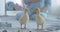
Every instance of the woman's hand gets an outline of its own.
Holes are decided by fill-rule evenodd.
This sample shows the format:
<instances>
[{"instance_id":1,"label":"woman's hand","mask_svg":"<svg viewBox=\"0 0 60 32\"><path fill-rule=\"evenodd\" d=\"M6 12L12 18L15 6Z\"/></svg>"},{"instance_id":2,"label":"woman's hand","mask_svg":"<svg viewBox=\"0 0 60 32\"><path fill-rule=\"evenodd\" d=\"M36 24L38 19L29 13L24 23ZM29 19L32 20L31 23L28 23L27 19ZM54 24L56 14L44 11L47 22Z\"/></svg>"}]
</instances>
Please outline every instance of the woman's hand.
<instances>
[{"instance_id":1,"label":"woman's hand","mask_svg":"<svg viewBox=\"0 0 60 32\"><path fill-rule=\"evenodd\" d=\"M46 4L41 10L41 12L43 12L47 10L48 8L48 6Z\"/></svg>"},{"instance_id":2,"label":"woman's hand","mask_svg":"<svg viewBox=\"0 0 60 32\"><path fill-rule=\"evenodd\" d=\"M29 0L27 1L32 3L33 1L33 3L38 2L40 2L40 0Z\"/></svg>"}]
</instances>

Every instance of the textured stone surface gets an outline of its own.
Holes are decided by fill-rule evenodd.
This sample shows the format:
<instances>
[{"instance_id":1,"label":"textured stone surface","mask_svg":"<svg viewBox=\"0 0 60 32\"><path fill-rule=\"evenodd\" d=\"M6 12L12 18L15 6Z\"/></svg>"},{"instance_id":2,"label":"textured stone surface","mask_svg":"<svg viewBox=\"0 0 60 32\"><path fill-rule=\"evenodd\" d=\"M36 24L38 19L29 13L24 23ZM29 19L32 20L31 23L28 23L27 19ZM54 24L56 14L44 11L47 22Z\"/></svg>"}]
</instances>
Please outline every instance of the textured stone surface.
<instances>
[{"instance_id":1,"label":"textured stone surface","mask_svg":"<svg viewBox=\"0 0 60 32\"><path fill-rule=\"evenodd\" d=\"M48 17L47 20L44 22L44 32L59 32L60 31L60 20L58 20L54 18L51 18L49 19ZM2 22L9 22L9 23L12 23L12 28L8 28L9 29L5 28L5 29L7 29L7 31L9 31L9 32L17 32L19 29L20 31L24 32L28 30L25 30L23 29L23 30L20 30L20 29L17 28L20 28L20 25L19 22L15 19L15 17L8 17L8 16L6 17L6 16L0 17L1 18L1 21L0 22L2 21ZM31 28L28 31L32 31L33 32L37 31L35 29L36 29L36 22L31 20L27 23L27 28ZM0 31L3 31L4 29L3 28L2 29L0 28ZM32 29L31 29L32 28Z\"/></svg>"}]
</instances>

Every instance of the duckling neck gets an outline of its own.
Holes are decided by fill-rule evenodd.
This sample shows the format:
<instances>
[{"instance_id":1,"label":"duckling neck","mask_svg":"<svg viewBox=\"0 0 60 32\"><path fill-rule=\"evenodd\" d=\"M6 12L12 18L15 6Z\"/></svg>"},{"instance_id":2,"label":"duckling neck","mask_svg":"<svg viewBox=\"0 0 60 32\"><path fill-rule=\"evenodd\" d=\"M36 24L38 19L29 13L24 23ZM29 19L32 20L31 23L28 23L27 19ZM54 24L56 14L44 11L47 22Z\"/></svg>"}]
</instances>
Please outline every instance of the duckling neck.
<instances>
[{"instance_id":1,"label":"duckling neck","mask_svg":"<svg viewBox=\"0 0 60 32\"><path fill-rule=\"evenodd\" d=\"M24 12L24 15L27 15L28 13L29 12Z\"/></svg>"},{"instance_id":2,"label":"duckling neck","mask_svg":"<svg viewBox=\"0 0 60 32\"><path fill-rule=\"evenodd\" d=\"M39 13L38 11L36 15L40 15L40 11Z\"/></svg>"}]
</instances>

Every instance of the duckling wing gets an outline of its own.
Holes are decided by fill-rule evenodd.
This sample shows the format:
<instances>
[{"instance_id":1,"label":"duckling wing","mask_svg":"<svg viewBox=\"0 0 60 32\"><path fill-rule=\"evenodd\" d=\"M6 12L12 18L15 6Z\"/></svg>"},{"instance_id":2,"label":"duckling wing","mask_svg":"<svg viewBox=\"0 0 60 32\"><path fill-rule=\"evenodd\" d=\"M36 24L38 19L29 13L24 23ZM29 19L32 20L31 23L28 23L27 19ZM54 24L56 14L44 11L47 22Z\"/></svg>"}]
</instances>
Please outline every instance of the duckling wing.
<instances>
[{"instance_id":1,"label":"duckling wing","mask_svg":"<svg viewBox=\"0 0 60 32\"><path fill-rule=\"evenodd\" d=\"M44 18L41 16L37 16L36 19L37 24L41 24L40 25L44 23Z\"/></svg>"},{"instance_id":2,"label":"duckling wing","mask_svg":"<svg viewBox=\"0 0 60 32\"><path fill-rule=\"evenodd\" d=\"M29 19L28 16L24 15L26 16L22 16L19 21L21 22L19 23L25 24L28 20Z\"/></svg>"}]
</instances>

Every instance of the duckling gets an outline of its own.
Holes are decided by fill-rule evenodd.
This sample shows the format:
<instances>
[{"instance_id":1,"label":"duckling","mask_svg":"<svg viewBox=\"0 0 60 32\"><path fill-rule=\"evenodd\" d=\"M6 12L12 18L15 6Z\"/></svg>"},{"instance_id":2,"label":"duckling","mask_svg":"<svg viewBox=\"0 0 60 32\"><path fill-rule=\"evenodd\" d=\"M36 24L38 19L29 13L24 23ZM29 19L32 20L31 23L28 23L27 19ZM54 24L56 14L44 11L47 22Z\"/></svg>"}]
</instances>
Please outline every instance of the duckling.
<instances>
[{"instance_id":1,"label":"duckling","mask_svg":"<svg viewBox=\"0 0 60 32\"><path fill-rule=\"evenodd\" d=\"M41 25L41 29L43 29L44 20L43 16L40 15L40 8L37 7L37 9L36 7L34 11L36 12L36 17L37 29L39 29L39 25Z\"/></svg>"},{"instance_id":2,"label":"duckling","mask_svg":"<svg viewBox=\"0 0 60 32\"><path fill-rule=\"evenodd\" d=\"M29 20L28 9L29 8L24 8L24 12L23 16L20 17L19 21L21 25L21 29L22 29L22 25L24 25L25 30L26 28L26 24Z\"/></svg>"}]
</instances>

